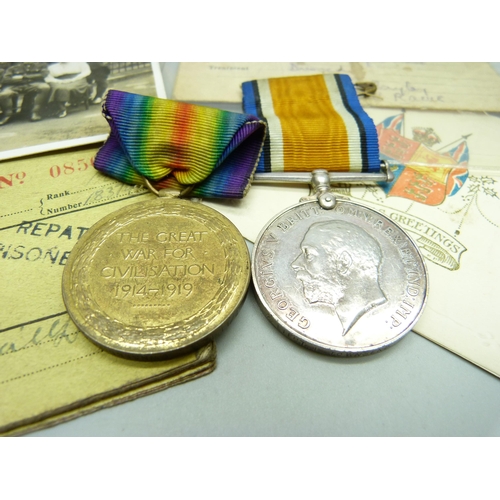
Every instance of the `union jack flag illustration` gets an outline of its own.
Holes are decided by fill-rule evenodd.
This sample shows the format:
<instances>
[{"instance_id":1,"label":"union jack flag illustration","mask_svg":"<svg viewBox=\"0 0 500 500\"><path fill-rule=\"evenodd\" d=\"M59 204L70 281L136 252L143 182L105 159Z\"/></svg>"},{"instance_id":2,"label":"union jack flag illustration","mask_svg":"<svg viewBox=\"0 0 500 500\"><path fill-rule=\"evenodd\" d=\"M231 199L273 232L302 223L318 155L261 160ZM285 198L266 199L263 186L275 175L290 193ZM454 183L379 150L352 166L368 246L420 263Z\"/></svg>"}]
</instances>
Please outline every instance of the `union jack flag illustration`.
<instances>
[{"instance_id":1,"label":"union jack flag illustration","mask_svg":"<svg viewBox=\"0 0 500 500\"><path fill-rule=\"evenodd\" d=\"M469 160L469 149L466 141L464 139L459 145L452 149L448 151L448 154L456 161L458 165L467 165Z\"/></svg>"},{"instance_id":2,"label":"union jack flag illustration","mask_svg":"<svg viewBox=\"0 0 500 500\"><path fill-rule=\"evenodd\" d=\"M463 186L468 177L468 168L453 168L449 174L447 182L447 195L452 196L456 194Z\"/></svg>"},{"instance_id":3,"label":"union jack flag illustration","mask_svg":"<svg viewBox=\"0 0 500 500\"><path fill-rule=\"evenodd\" d=\"M379 124L376 126L378 132L379 130L380 129L392 129L400 133L401 135L404 114L400 114L390 117L389 117L384 120Z\"/></svg>"}]
</instances>

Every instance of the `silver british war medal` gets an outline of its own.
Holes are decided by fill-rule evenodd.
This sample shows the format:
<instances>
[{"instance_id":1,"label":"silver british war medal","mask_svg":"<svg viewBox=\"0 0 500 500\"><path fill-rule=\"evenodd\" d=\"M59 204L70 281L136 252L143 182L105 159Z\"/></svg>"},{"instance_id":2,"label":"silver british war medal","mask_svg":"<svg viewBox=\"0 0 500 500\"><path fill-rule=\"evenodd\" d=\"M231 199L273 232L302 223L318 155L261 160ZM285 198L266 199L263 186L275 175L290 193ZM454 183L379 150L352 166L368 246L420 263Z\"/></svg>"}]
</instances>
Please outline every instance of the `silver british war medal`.
<instances>
[{"instance_id":1,"label":"silver british war medal","mask_svg":"<svg viewBox=\"0 0 500 500\"><path fill-rule=\"evenodd\" d=\"M377 352L397 342L416 324L426 302L428 281L425 263L417 246L401 227L382 214L358 203L336 195L330 188L330 176L324 169L305 174L311 179L312 195L274 217L260 233L254 245L252 260L253 281L260 306L267 317L286 336L303 346L322 353L341 356L357 356ZM287 174L275 175L275 181L287 179ZM370 174L356 174L365 178ZM268 180L263 173L261 180Z\"/></svg>"}]
</instances>

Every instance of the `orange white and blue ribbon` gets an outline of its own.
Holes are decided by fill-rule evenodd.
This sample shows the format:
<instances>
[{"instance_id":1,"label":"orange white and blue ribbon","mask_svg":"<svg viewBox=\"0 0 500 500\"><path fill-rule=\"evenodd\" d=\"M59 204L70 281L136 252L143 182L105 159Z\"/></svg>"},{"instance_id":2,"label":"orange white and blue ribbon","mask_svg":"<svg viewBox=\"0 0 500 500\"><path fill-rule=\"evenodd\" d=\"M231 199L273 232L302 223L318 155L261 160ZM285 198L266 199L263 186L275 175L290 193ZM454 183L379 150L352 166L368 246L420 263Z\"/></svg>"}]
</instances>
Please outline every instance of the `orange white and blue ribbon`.
<instances>
[{"instance_id":1,"label":"orange white and blue ribbon","mask_svg":"<svg viewBox=\"0 0 500 500\"><path fill-rule=\"evenodd\" d=\"M265 123L254 116L114 90L109 90L103 105L103 114L107 119L111 130L109 138L97 153L94 164L97 169L108 175L130 184L145 184L144 177L158 189L169 187L182 190L191 186L190 195L209 198L242 198L248 188L261 152L265 135Z\"/></svg>"},{"instance_id":2,"label":"orange white and blue ribbon","mask_svg":"<svg viewBox=\"0 0 500 500\"><path fill-rule=\"evenodd\" d=\"M263 152L256 172L283 171L309 171L322 168L331 171L376 172L380 171L380 163L378 139L374 122L361 107L356 90L349 76L341 74L318 75L264 79L242 83L244 112L260 117L267 122L268 128Z\"/></svg>"}]
</instances>

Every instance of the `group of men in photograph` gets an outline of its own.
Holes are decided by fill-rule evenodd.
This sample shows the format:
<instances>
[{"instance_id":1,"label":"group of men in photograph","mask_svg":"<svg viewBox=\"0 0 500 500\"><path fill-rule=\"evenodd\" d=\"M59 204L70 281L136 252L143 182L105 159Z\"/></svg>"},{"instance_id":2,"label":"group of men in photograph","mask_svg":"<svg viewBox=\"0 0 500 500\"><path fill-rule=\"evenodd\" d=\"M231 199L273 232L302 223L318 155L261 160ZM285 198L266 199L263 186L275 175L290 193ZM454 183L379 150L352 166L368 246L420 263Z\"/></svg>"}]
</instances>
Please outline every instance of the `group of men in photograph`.
<instances>
[{"instance_id":1,"label":"group of men in photograph","mask_svg":"<svg viewBox=\"0 0 500 500\"><path fill-rule=\"evenodd\" d=\"M61 118L67 116L68 108L72 105L85 104L86 108L89 103L100 104L107 88L107 80L110 73L109 63L65 62L48 63L40 62L19 62L17 63L0 63L0 125L6 124L18 113L25 113L31 121L35 122L49 116Z\"/></svg>"}]
</instances>

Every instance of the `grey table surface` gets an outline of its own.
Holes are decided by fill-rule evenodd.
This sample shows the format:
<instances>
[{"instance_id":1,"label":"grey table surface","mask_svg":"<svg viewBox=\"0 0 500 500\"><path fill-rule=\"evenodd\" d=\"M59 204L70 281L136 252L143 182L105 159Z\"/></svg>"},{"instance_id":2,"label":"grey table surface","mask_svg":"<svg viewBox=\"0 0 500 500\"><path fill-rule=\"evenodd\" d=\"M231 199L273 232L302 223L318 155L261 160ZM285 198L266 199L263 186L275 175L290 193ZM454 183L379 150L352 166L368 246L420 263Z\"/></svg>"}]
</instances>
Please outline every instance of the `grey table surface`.
<instances>
[{"instance_id":1,"label":"grey table surface","mask_svg":"<svg viewBox=\"0 0 500 500\"><path fill-rule=\"evenodd\" d=\"M217 337L217 369L210 375L137 400L106 409L35 433L30 436L500 436L500 380L469 362L413 332L389 349L371 356L349 359L330 357L309 351L288 340L269 323L261 312L252 287L240 312L229 328ZM175 63L161 64L168 95L172 88L177 67Z\"/></svg>"}]
</instances>

